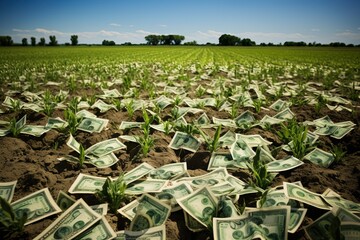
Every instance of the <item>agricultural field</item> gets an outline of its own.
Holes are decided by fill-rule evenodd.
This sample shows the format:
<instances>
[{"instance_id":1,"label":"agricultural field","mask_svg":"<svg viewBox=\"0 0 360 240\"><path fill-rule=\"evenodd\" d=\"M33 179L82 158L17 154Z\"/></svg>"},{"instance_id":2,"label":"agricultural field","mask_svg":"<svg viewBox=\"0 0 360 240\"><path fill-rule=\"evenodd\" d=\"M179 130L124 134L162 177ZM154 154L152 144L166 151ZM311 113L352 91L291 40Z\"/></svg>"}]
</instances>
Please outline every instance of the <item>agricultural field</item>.
<instances>
[{"instance_id":1,"label":"agricultural field","mask_svg":"<svg viewBox=\"0 0 360 240\"><path fill-rule=\"evenodd\" d=\"M254 239L318 239L321 235L328 239L339 239L341 234L347 239L360 235L360 98L360 48L293 47L151 47L147 46L109 47L18 47L0 48L0 158L1 236L5 239L134 239Z\"/></svg>"}]
</instances>

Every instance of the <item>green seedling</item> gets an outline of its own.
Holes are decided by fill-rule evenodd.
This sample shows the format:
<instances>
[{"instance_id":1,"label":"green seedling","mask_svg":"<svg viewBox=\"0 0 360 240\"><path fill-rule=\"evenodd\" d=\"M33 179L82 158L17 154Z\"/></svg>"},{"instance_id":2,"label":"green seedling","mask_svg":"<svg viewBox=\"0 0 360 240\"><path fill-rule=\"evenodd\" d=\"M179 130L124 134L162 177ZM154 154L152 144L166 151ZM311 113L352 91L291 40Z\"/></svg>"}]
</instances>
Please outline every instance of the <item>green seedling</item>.
<instances>
[{"instance_id":1,"label":"green seedling","mask_svg":"<svg viewBox=\"0 0 360 240\"><path fill-rule=\"evenodd\" d=\"M256 151L256 155L253 158L253 159L252 163L247 162L246 164L252 175L250 179L250 185L256 186L262 189L266 189L271 183L274 177L267 171L267 167L266 166L260 159L260 153L261 149L259 146Z\"/></svg>"},{"instance_id":2,"label":"green seedling","mask_svg":"<svg viewBox=\"0 0 360 240\"><path fill-rule=\"evenodd\" d=\"M334 163L341 163L343 158L346 154L347 153L343 148L342 146L336 145L332 145L332 147L331 152L334 158Z\"/></svg>"},{"instance_id":3,"label":"green seedling","mask_svg":"<svg viewBox=\"0 0 360 240\"><path fill-rule=\"evenodd\" d=\"M15 238L19 235L24 231L24 226L28 218L28 216L26 212L22 212L24 213L19 215L14 212L14 211L9 202L8 202L0 196L0 232L1 236L5 239L10 239Z\"/></svg>"},{"instance_id":4,"label":"green seedling","mask_svg":"<svg viewBox=\"0 0 360 240\"><path fill-rule=\"evenodd\" d=\"M132 99L131 101L129 101L126 105L125 103L125 107L127 111L129 117L132 118L134 114L135 110L134 107L134 103Z\"/></svg>"},{"instance_id":5,"label":"green seedling","mask_svg":"<svg viewBox=\"0 0 360 240\"><path fill-rule=\"evenodd\" d=\"M64 117L67 122L68 122L68 127L67 127L70 134L75 135L75 132L76 134L78 124L81 122L81 119L78 119L75 112L69 107L64 110Z\"/></svg>"},{"instance_id":6,"label":"green seedling","mask_svg":"<svg viewBox=\"0 0 360 240\"><path fill-rule=\"evenodd\" d=\"M127 198L125 194L125 191L127 187L123 174L120 174L118 178L115 180L113 180L109 177L108 176L101 190L97 190L95 194L95 195L101 202L105 202L109 203L109 208L110 212L115 214L120 207L121 205Z\"/></svg>"},{"instance_id":7,"label":"green seedling","mask_svg":"<svg viewBox=\"0 0 360 240\"><path fill-rule=\"evenodd\" d=\"M122 107L121 100L116 98L113 98L112 101L113 105L114 105L117 111L121 111Z\"/></svg>"},{"instance_id":8,"label":"green seedling","mask_svg":"<svg viewBox=\"0 0 360 240\"><path fill-rule=\"evenodd\" d=\"M200 132L199 128L196 126L192 124L186 124L180 123L182 124L178 125L175 126L175 130L180 131L186 133L190 135L199 134Z\"/></svg>"},{"instance_id":9,"label":"green seedling","mask_svg":"<svg viewBox=\"0 0 360 240\"><path fill-rule=\"evenodd\" d=\"M213 138L211 138L204 133L204 132L200 130L200 133L205 140L205 144L206 144L208 150L212 153L218 150L220 146L219 139L220 139L221 129L221 125L219 125L216 130L215 134Z\"/></svg>"},{"instance_id":10,"label":"green seedling","mask_svg":"<svg viewBox=\"0 0 360 240\"><path fill-rule=\"evenodd\" d=\"M82 144L80 144L79 149L79 168L82 168L85 160L85 150Z\"/></svg>"},{"instance_id":11,"label":"green seedling","mask_svg":"<svg viewBox=\"0 0 360 240\"><path fill-rule=\"evenodd\" d=\"M263 106L263 101L261 99L257 99L253 101L253 105L255 109L255 110L258 114L261 110L262 104Z\"/></svg>"},{"instance_id":12,"label":"green seedling","mask_svg":"<svg viewBox=\"0 0 360 240\"><path fill-rule=\"evenodd\" d=\"M10 132L13 135L11 136L17 137L21 132L24 127L25 126L19 123L21 122L17 121L15 120L17 119L12 119L10 122L9 128Z\"/></svg>"},{"instance_id":13,"label":"green seedling","mask_svg":"<svg viewBox=\"0 0 360 240\"><path fill-rule=\"evenodd\" d=\"M267 197L268 193L270 189L266 189L262 194L259 201L260 205L260 208L263 207L264 203L265 204Z\"/></svg>"},{"instance_id":14,"label":"green seedling","mask_svg":"<svg viewBox=\"0 0 360 240\"><path fill-rule=\"evenodd\" d=\"M172 123L168 121L165 121L163 122L165 134L168 135L169 135L170 131L173 129L173 125Z\"/></svg>"}]
</instances>

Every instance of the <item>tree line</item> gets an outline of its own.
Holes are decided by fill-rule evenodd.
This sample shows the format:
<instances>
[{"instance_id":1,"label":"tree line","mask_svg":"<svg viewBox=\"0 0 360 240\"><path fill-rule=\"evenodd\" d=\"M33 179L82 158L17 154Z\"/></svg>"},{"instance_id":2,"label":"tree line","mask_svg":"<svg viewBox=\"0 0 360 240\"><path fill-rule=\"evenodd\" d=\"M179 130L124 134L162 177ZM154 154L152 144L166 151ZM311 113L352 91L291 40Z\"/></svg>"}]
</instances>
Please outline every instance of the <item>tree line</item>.
<instances>
[{"instance_id":1,"label":"tree line","mask_svg":"<svg viewBox=\"0 0 360 240\"><path fill-rule=\"evenodd\" d=\"M185 38L184 36L180 35L157 35L151 34L153 35L149 35L145 36L145 40L146 40L148 45L180 45L181 43Z\"/></svg>"},{"instance_id":2,"label":"tree line","mask_svg":"<svg viewBox=\"0 0 360 240\"><path fill-rule=\"evenodd\" d=\"M156 35L153 34L145 36L146 44L149 45L180 45L185 39L185 37L181 35L177 35L173 34L169 35ZM256 42L248 38L241 38L233 35L227 34L223 34L218 38L219 44L209 43L204 44L207 45L234 46L256 46ZM329 44L323 44L314 42L310 43L307 43L303 41L296 42L294 41L288 41L279 44L267 43L260 43L259 46L320 46L343 47L355 47L355 44L347 44L340 42L332 42ZM21 45L26 46L30 45L33 46L39 45L37 46L57 46L58 44L57 40L55 35L50 35L48 44L44 37L40 38L38 43L36 37L30 37L30 44L27 38L22 39ZM11 37L12 36L0 36L0 46L8 46L15 45ZM70 35L70 43L64 43L66 45L78 46L78 35ZM103 40L101 45L108 46L114 46L116 45L115 41L111 40ZM185 42L184 41L183 45L195 46L200 44L195 41ZM125 45L127 46L134 45L130 42L126 42L120 45ZM356 45L356 47L360 47L360 45Z\"/></svg>"}]
</instances>

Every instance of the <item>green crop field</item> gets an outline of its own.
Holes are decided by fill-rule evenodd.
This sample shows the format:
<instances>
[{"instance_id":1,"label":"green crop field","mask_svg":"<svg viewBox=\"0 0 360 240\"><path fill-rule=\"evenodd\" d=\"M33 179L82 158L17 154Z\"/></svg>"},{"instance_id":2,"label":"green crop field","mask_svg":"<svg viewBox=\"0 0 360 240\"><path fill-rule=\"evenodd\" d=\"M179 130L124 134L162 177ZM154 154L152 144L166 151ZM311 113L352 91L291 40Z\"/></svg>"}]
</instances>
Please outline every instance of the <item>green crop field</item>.
<instances>
[{"instance_id":1,"label":"green crop field","mask_svg":"<svg viewBox=\"0 0 360 240\"><path fill-rule=\"evenodd\" d=\"M157 236L161 239L238 239L246 235L248 240L257 237L264 239L317 239L319 233L337 239L341 227L346 227L342 234L358 233L359 224L348 220L358 221L360 194L359 148L360 128L360 48L295 47L144 46L76 46L52 47L0 47L0 216L0 235L7 239L40 239L43 235L73 238L71 224L62 226L60 222L74 221L66 216L77 218L76 208L82 210L79 239L106 234L106 239L144 234L143 238ZM331 222L334 232L319 228Z\"/></svg>"}]
</instances>

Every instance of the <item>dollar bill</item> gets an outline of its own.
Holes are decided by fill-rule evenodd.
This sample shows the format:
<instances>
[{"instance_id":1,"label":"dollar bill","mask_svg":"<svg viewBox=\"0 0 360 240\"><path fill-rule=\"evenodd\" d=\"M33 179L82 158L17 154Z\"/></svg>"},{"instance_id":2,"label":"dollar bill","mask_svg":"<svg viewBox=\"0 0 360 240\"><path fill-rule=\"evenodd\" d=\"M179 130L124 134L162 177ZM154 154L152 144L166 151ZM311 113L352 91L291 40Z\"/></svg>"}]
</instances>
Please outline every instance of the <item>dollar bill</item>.
<instances>
[{"instance_id":1,"label":"dollar bill","mask_svg":"<svg viewBox=\"0 0 360 240\"><path fill-rule=\"evenodd\" d=\"M307 212L307 209L305 208L291 208L289 225L288 228L288 232L290 233L294 233L298 230L302 223L304 219Z\"/></svg>"},{"instance_id":2,"label":"dollar bill","mask_svg":"<svg viewBox=\"0 0 360 240\"><path fill-rule=\"evenodd\" d=\"M313 123L316 125L314 126L320 127L324 127L328 125L332 125L335 123L330 119L331 118L327 115L323 117L318 119L313 120Z\"/></svg>"},{"instance_id":3,"label":"dollar bill","mask_svg":"<svg viewBox=\"0 0 360 240\"><path fill-rule=\"evenodd\" d=\"M87 205L83 199L80 199L64 212L51 224L41 233L36 237L35 236L34 240L53 239L72 239L79 235L88 229L95 224L101 219L101 215L98 214L94 211Z\"/></svg>"},{"instance_id":4,"label":"dollar bill","mask_svg":"<svg viewBox=\"0 0 360 240\"><path fill-rule=\"evenodd\" d=\"M82 110L81 110L76 113L76 117L79 118L94 118L98 117L94 114L84 109Z\"/></svg>"},{"instance_id":5,"label":"dollar bill","mask_svg":"<svg viewBox=\"0 0 360 240\"><path fill-rule=\"evenodd\" d=\"M72 194L94 194L97 190L101 190L107 178L103 177L99 177L88 175L81 173L80 173L74 182L69 189L68 192Z\"/></svg>"},{"instance_id":6,"label":"dollar bill","mask_svg":"<svg viewBox=\"0 0 360 240\"><path fill-rule=\"evenodd\" d=\"M270 108L278 112L282 110L287 106L287 102L280 99L276 100L272 105L271 103Z\"/></svg>"},{"instance_id":7,"label":"dollar bill","mask_svg":"<svg viewBox=\"0 0 360 240\"><path fill-rule=\"evenodd\" d=\"M158 168L153 170L149 173L149 177L153 179L171 180L175 180L181 177L189 175L187 173L187 163L185 162L178 162L180 163L176 163L168 164L164 165Z\"/></svg>"},{"instance_id":8,"label":"dollar bill","mask_svg":"<svg viewBox=\"0 0 360 240\"><path fill-rule=\"evenodd\" d=\"M154 197L147 194L145 194L137 200L140 202L137 208L136 214L131 222L130 227L130 231L139 231L154 227L164 225L169 216L171 209L168 205L163 203Z\"/></svg>"},{"instance_id":9,"label":"dollar bill","mask_svg":"<svg viewBox=\"0 0 360 240\"><path fill-rule=\"evenodd\" d=\"M277 118L266 115L260 120L260 125L265 125L267 124L272 125L279 124L285 121L284 119Z\"/></svg>"},{"instance_id":10,"label":"dollar bill","mask_svg":"<svg viewBox=\"0 0 360 240\"><path fill-rule=\"evenodd\" d=\"M120 130L122 130L134 128L139 128L145 123L143 122L134 122L122 121L119 127Z\"/></svg>"},{"instance_id":11,"label":"dollar bill","mask_svg":"<svg viewBox=\"0 0 360 240\"><path fill-rule=\"evenodd\" d=\"M105 216L107 214L108 210L108 203L102 203L104 204L93 205L89 207L94 210L94 211L100 215Z\"/></svg>"},{"instance_id":12,"label":"dollar bill","mask_svg":"<svg viewBox=\"0 0 360 240\"><path fill-rule=\"evenodd\" d=\"M185 211L183 211L184 214L185 224L190 231L195 232L199 232L207 229L206 228L202 223L201 223L194 218Z\"/></svg>"},{"instance_id":13,"label":"dollar bill","mask_svg":"<svg viewBox=\"0 0 360 240\"><path fill-rule=\"evenodd\" d=\"M235 128L237 127L235 121L231 119L222 119L214 117L212 119L213 123L217 125L221 125L226 127Z\"/></svg>"},{"instance_id":14,"label":"dollar bill","mask_svg":"<svg viewBox=\"0 0 360 240\"><path fill-rule=\"evenodd\" d=\"M79 130L80 130L91 133L95 132L100 133L107 125L109 121L108 119L96 118L84 118L80 123L77 128Z\"/></svg>"},{"instance_id":15,"label":"dollar bill","mask_svg":"<svg viewBox=\"0 0 360 240\"><path fill-rule=\"evenodd\" d=\"M289 108L287 108L283 110L275 115L274 114L274 118L285 120L293 119L295 115Z\"/></svg>"},{"instance_id":16,"label":"dollar bill","mask_svg":"<svg viewBox=\"0 0 360 240\"><path fill-rule=\"evenodd\" d=\"M341 139L355 128L351 127L337 127L337 128L330 136L336 139Z\"/></svg>"},{"instance_id":17,"label":"dollar bill","mask_svg":"<svg viewBox=\"0 0 360 240\"><path fill-rule=\"evenodd\" d=\"M339 196L326 196L322 195L323 198L330 206L335 207L340 207L349 211L353 213L360 213L360 204L343 198Z\"/></svg>"},{"instance_id":18,"label":"dollar bill","mask_svg":"<svg viewBox=\"0 0 360 240\"><path fill-rule=\"evenodd\" d=\"M214 240L227 239L252 239L256 238L265 239L287 239L288 237L287 231L288 229L290 213L290 206L281 206L281 207L257 209L251 210L240 216L235 217L223 218L213 218L213 232Z\"/></svg>"},{"instance_id":19,"label":"dollar bill","mask_svg":"<svg viewBox=\"0 0 360 240\"><path fill-rule=\"evenodd\" d=\"M107 89L103 89L104 95L102 96L105 96L107 98L116 98L121 97L121 95L117 89L110 89L112 90Z\"/></svg>"},{"instance_id":20,"label":"dollar bill","mask_svg":"<svg viewBox=\"0 0 360 240\"><path fill-rule=\"evenodd\" d=\"M118 137L122 139L122 140L136 143L139 143L139 137L137 136L125 135L120 136Z\"/></svg>"},{"instance_id":21,"label":"dollar bill","mask_svg":"<svg viewBox=\"0 0 360 240\"><path fill-rule=\"evenodd\" d=\"M198 117L195 121L195 124L198 125L209 125L211 122L209 118L205 112L203 114Z\"/></svg>"},{"instance_id":22,"label":"dollar bill","mask_svg":"<svg viewBox=\"0 0 360 240\"><path fill-rule=\"evenodd\" d=\"M116 233L117 235L115 239L116 240L162 240L166 240L166 228L164 223L163 225L139 231L132 231L126 230L120 231Z\"/></svg>"},{"instance_id":23,"label":"dollar bill","mask_svg":"<svg viewBox=\"0 0 360 240\"><path fill-rule=\"evenodd\" d=\"M27 213L27 222L24 224L27 225L62 211L60 207L56 203L52 197L50 192L48 188L44 188L12 203L10 203L16 216L20 217Z\"/></svg>"},{"instance_id":24,"label":"dollar bill","mask_svg":"<svg viewBox=\"0 0 360 240\"><path fill-rule=\"evenodd\" d=\"M171 206L171 212L173 212L181 210L181 208L178 204L176 200L189 194L193 192L193 190L189 184L185 182L186 183L176 183L171 186L164 187L160 193L156 193L155 196L156 197L161 201Z\"/></svg>"},{"instance_id":25,"label":"dollar bill","mask_svg":"<svg viewBox=\"0 0 360 240\"><path fill-rule=\"evenodd\" d=\"M31 125L26 125L21 129L20 133L34 136L39 137L50 130L50 129L43 127L45 126Z\"/></svg>"},{"instance_id":26,"label":"dollar bill","mask_svg":"<svg viewBox=\"0 0 360 240\"><path fill-rule=\"evenodd\" d=\"M237 126L248 125L250 125L255 122L255 119L252 112L248 110L246 110L246 111L242 113L237 117L234 120Z\"/></svg>"},{"instance_id":27,"label":"dollar bill","mask_svg":"<svg viewBox=\"0 0 360 240\"><path fill-rule=\"evenodd\" d=\"M245 141L240 138L238 138L231 146L230 151L233 158L233 159L240 160L247 162L253 157L256 155L254 151L249 147Z\"/></svg>"},{"instance_id":28,"label":"dollar bill","mask_svg":"<svg viewBox=\"0 0 360 240\"><path fill-rule=\"evenodd\" d=\"M9 203L11 203L14 193L17 182L17 180L9 182L0 182L0 197L7 201Z\"/></svg>"},{"instance_id":29,"label":"dollar bill","mask_svg":"<svg viewBox=\"0 0 360 240\"><path fill-rule=\"evenodd\" d=\"M338 126L337 126L333 124L327 124L329 125L325 125L321 127L318 127L314 132L315 134L320 135L332 135L334 133L338 130Z\"/></svg>"},{"instance_id":30,"label":"dollar bill","mask_svg":"<svg viewBox=\"0 0 360 240\"><path fill-rule=\"evenodd\" d=\"M224 182L210 186L209 187L209 188L216 197L223 196L227 195L231 193L235 190L235 188L231 183L227 182Z\"/></svg>"},{"instance_id":31,"label":"dollar bill","mask_svg":"<svg viewBox=\"0 0 360 240\"><path fill-rule=\"evenodd\" d=\"M92 109L97 108L99 109L101 113L103 113L111 109L117 110L116 109L116 107L112 104L108 104L103 101L99 99L91 106Z\"/></svg>"},{"instance_id":32,"label":"dollar bill","mask_svg":"<svg viewBox=\"0 0 360 240\"><path fill-rule=\"evenodd\" d=\"M92 226L86 230L76 237L74 239L78 240L82 239L85 240L94 239L98 240L103 239L111 239L116 237L116 234L106 219L103 215L100 220Z\"/></svg>"},{"instance_id":33,"label":"dollar bill","mask_svg":"<svg viewBox=\"0 0 360 240\"><path fill-rule=\"evenodd\" d=\"M287 205L289 201L289 199L285 194L284 190L282 189L271 189L267 194L262 206L261 207L261 202L259 199L256 203L257 208L267 207L282 206Z\"/></svg>"},{"instance_id":34,"label":"dollar bill","mask_svg":"<svg viewBox=\"0 0 360 240\"><path fill-rule=\"evenodd\" d=\"M238 211L232 200L224 196L221 196L219 201L218 208L218 212L217 217L221 217L225 218L230 217L234 217L239 216L239 215Z\"/></svg>"},{"instance_id":35,"label":"dollar bill","mask_svg":"<svg viewBox=\"0 0 360 240\"><path fill-rule=\"evenodd\" d=\"M17 101L19 101L20 107L21 109L22 107L22 106L24 103L20 100L16 100L10 97L11 96L6 96L2 104L2 105L7 107L9 108L13 108L14 103Z\"/></svg>"},{"instance_id":36,"label":"dollar bill","mask_svg":"<svg viewBox=\"0 0 360 240\"><path fill-rule=\"evenodd\" d=\"M68 123L64 120L59 117L55 118L48 118L47 124L45 126L46 129L59 129L66 128L68 125Z\"/></svg>"},{"instance_id":37,"label":"dollar bill","mask_svg":"<svg viewBox=\"0 0 360 240\"><path fill-rule=\"evenodd\" d=\"M194 137L186 133L181 132L177 131L171 141L169 145L169 147L176 150L183 149L187 150L191 152L196 152L200 146L201 143Z\"/></svg>"},{"instance_id":38,"label":"dollar bill","mask_svg":"<svg viewBox=\"0 0 360 240\"><path fill-rule=\"evenodd\" d=\"M339 239L340 236L336 234L336 233L338 229L338 233L340 233L340 222L339 218L330 211L328 211L312 223L304 228L306 236L310 239L312 240L319 239Z\"/></svg>"},{"instance_id":39,"label":"dollar bill","mask_svg":"<svg viewBox=\"0 0 360 240\"><path fill-rule=\"evenodd\" d=\"M154 104L157 105L160 109L164 109L168 106L172 104L172 100L167 97L163 95L161 95L161 96L154 100Z\"/></svg>"},{"instance_id":40,"label":"dollar bill","mask_svg":"<svg viewBox=\"0 0 360 240\"><path fill-rule=\"evenodd\" d=\"M98 158L91 158L87 161L98 168L106 168L110 167L118 162L119 160L115 155L114 153L109 153L109 154L102 156Z\"/></svg>"},{"instance_id":41,"label":"dollar bill","mask_svg":"<svg viewBox=\"0 0 360 240\"><path fill-rule=\"evenodd\" d=\"M234 160L232 157L231 153L225 152L213 152L210 158L207 171L208 170L214 170L220 167L224 167L228 169L235 169L242 168L246 168L246 164L240 164L242 163L237 160Z\"/></svg>"},{"instance_id":42,"label":"dollar bill","mask_svg":"<svg viewBox=\"0 0 360 240\"><path fill-rule=\"evenodd\" d=\"M217 208L218 204L218 199L216 198L208 187L203 187L184 197L176 200L181 207L186 212L204 226L208 228L212 228L212 219L216 213Z\"/></svg>"},{"instance_id":43,"label":"dollar bill","mask_svg":"<svg viewBox=\"0 0 360 240\"><path fill-rule=\"evenodd\" d=\"M235 133L229 130L230 131L228 131L223 135L219 138L219 142L223 147L227 147L230 148L230 147L235 141L235 137L236 137Z\"/></svg>"},{"instance_id":44,"label":"dollar bill","mask_svg":"<svg viewBox=\"0 0 360 240\"><path fill-rule=\"evenodd\" d=\"M8 129L0 129L0 136L5 136L10 133L10 130Z\"/></svg>"},{"instance_id":45,"label":"dollar bill","mask_svg":"<svg viewBox=\"0 0 360 240\"><path fill-rule=\"evenodd\" d=\"M76 200L68 195L64 191L60 190L57 197L56 201L57 205L61 208L62 211L64 211L70 207L70 206L76 202Z\"/></svg>"},{"instance_id":46,"label":"dollar bill","mask_svg":"<svg viewBox=\"0 0 360 240\"><path fill-rule=\"evenodd\" d=\"M80 153L79 148L80 150L80 143L71 135L73 134L69 134L69 137L66 143L67 145L68 146L74 150L75 151L79 153Z\"/></svg>"},{"instance_id":47,"label":"dollar bill","mask_svg":"<svg viewBox=\"0 0 360 240\"><path fill-rule=\"evenodd\" d=\"M278 172L287 171L295 168L300 166L304 164L304 162L292 156L289 157L281 160L276 160L268 163L266 164L268 173L269 172Z\"/></svg>"},{"instance_id":48,"label":"dollar bill","mask_svg":"<svg viewBox=\"0 0 360 240\"><path fill-rule=\"evenodd\" d=\"M26 121L26 116L25 114L22 118L17 121L15 125L16 129L23 129L25 127Z\"/></svg>"},{"instance_id":49,"label":"dollar bill","mask_svg":"<svg viewBox=\"0 0 360 240\"><path fill-rule=\"evenodd\" d=\"M329 209L329 205L324 201L320 194L315 193L295 184L285 182L283 183L285 194L289 199L291 199L308 204L317 208L328 210Z\"/></svg>"},{"instance_id":50,"label":"dollar bill","mask_svg":"<svg viewBox=\"0 0 360 240\"><path fill-rule=\"evenodd\" d=\"M86 109L90 108L90 104L86 101L80 101L78 104L78 109Z\"/></svg>"},{"instance_id":51,"label":"dollar bill","mask_svg":"<svg viewBox=\"0 0 360 240\"><path fill-rule=\"evenodd\" d=\"M257 189L237 178L231 175L227 175L229 176L226 176L225 180L231 184L234 188L233 192L227 195L243 195L247 194L256 193L263 190Z\"/></svg>"},{"instance_id":52,"label":"dollar bill","mask_svg":"<svg viewBox=\"0 0 360 240\"><path fill-rule=\"evenodd\" d=\"M35 112L40 112L44 110L44 108L34 103L23 103L22 106L23 109L27 109L31 110Z\"/></svg>"},{"instance_id":53,"label":"dollar bill","mask_svg":"<svg viewBox=\"0 0 360 240\"><path fill-rule=\"evenodd\" d=\"M227 177L229 175L226 169L227 168L219 167L211 172L206 174L194 177L184 177L182 178L177 180L177 182L185 182L189 183L190 186L197 189L200 188L207 186L212 186L221 183L225 182Z\"/></svg>"},{"instance_id":54,"label":"dollar bill","mask_svg":"<svg viewBox=\"0 0 360 240\"><path fill-rule=\"evenodd\" d=\"M153 167L149 164L144 162L136 167L130 171L124 174L124 181L128 184L137 180L145 176L150 172L156 168Z\"/></svg>"},{"instance_id":55,"label":"dollar bill","mask_svg":"<svg viewBox=\"0 0 360 240\"><path fill-rule=\"evenodd\" d=\"M331 165L334 160L334 156L332 154L318 148L316 148L310 152L306 155L305 154L304 159L306 159L312 162L313 163L321 166L327 168Z\"/></svg>"},{"instance_id":56,"label":"dollar bill","mask_svg":"<svg viewBox=\"0 0 360 240\"><path fill-rule=\"evenodd\" d=\"M340 227L341 229L341 233L344 237L344 239L346 239L355 240L359 238L360 234L360 223L358 222L343 222L345 223L341 223Z\"/></svg>"},{"instance_id":57,"label":"dollar bill","mask_svg":"<svg viewBox=\"0 0 360 240\"><path fill-rule=\"evenodd\" d=\"M137 180L128 184L125 193L131 195L139 195L145 193L154 193L161 192L164 187L168 185L168 180L154 179L147 179L145 180Z\"/></svg>"},{"instance_id":58,"label":"dollar bill","mask_svg":"<svg viewBox=\"0 0 360 240\"><path fill-rule=\"evenodd\" d=\"M131 202L123 207L117 210L118 214L119 213L130 220L131 221L132 221L136 214L137 208L139 204L139 201L136 199Z\"/></svg>"},{"instance_id":59,"label":"dollar bill","mask_svg":"<svg viewBox=\"0 0 360 240\"><path fill-rule=\"evenodd\" d=\"M261 147L267 146L272 144L273 143L265 139L260 135L258 134L248 135L240 134L236 134L236 139L242 139L248 146L252 148L252 147L263 146Z\"/></svg>"},{"instance_id":60,"label":"dollar bill","mask_svg":"<svg viewBox=\"0 0 360 240\"><path fill-rule=\"evenodd\" d=\"M112 138L95 144L93 145L89 148L85 150L85 154L89 156L91 156L100 157L111 153L112 152L122 149L126 148L127 147L116 138Z\"/></svg>"}]
</instances>

